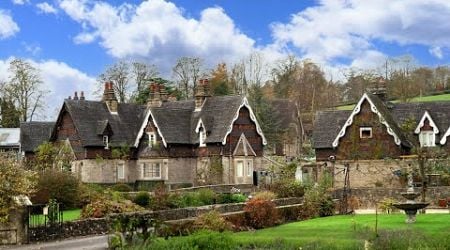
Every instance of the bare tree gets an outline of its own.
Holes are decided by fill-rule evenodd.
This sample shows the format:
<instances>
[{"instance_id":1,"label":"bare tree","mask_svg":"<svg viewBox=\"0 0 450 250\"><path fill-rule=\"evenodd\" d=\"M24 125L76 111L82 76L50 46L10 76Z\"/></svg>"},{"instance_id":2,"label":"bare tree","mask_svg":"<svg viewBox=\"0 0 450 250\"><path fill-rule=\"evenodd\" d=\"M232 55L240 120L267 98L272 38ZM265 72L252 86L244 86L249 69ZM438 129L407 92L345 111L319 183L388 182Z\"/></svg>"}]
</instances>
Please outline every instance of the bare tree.
<instances>
[{"instance_id":1,"label":"bare tree","mask_svg":"<svg viewBox=\"0 0 450 250\"><path fill-rule=\"evenodd\" d=\"M132 65L132 73L134 80L136 84L136 92L140 92L141 91L148 86L147 85L147 84L150 79L155 78L159 76L159 72L156 66L154 65L147 64L142 62L133 62Z\"/></svg>"},{"instance_id":2,"label":"bare tree","mask_svg":"<svg viewBox=\"0 0 450 250\"><path fill-rule=\"evenodd\" d=\"M193 93L196 86L196 84L200 77L202 72L202 60L197 57L180 57L173 68L173 72L179 84L179 89L181 89L184 97L186 99L191 96L191 93Z\"/></svg>"},{"instance_id":3,"label":"bare tree","mask_svg":"<svg viewBox=\"0 0 450 250\"><path fill-rule=\"evenodd\" d=\"M28 62L22 59L15 59L10 62L9 71L10 75L9 82L3 87L5 91L2 91L6 97L13 101L19 111L20 111L21 121L31 121L36 112L44 106L43 100L44 92L41 88L42 81L38 70Z\"/></svg>"},{"instance_id":4,"label":"bare tree","mask_svg":"<svg viewBox=\"0 0 450 250\"><path fill-rule=\"evenodd\" d=\"M105 82L112 81L114 84L114 90L119 98L119 102L124 103L131 94L131 85L130 81L131 75L130 67L129 63L124 61L120 61L106 69L107 70L98 76L98 81L102 87ZM101 94L101 89L99 91Z\"/></svg>"}]
</instances>

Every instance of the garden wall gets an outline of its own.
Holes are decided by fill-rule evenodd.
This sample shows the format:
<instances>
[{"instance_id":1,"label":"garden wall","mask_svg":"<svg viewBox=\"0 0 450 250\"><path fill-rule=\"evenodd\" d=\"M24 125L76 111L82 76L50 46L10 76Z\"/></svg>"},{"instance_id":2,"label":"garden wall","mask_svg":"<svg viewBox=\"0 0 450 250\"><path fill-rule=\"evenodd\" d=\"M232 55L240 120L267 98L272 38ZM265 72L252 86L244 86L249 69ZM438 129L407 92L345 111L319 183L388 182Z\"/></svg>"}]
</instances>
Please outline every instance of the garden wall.
<instances>
[{"instance_id":1,"label":"garden wall","mask_svg":"<svg viewBox=\"0 0 450 250\"><path fill-rule=\"evenodd\" d=\"M49 229L44 227L32 228L29 229L29 238L30 242L44 241L67 238L80 236L105 234L109 233L109 226L111 221L116 217L125 215L126 216L135 217L135 216L163 221L176 221L188 219L192 219L202 214L212 210L217 210L222 214L243 213L242 210L246 203L236 203L234 204L225 204L186 208L156 211L147 211L118 214L113 214L107 218L89 219L68 222L64 222L60 228ZM301 198L283 198L274 200L275 204L281 209L285 209L289 210L290 206L296 207L304 200Z\"/></svg>"},{"instance_id":2,"label":"garden wall","mask_svg":"<svg viewBox=\"0 0 450 250\"><path fill-rule=\"evenodd\" d=\"M406 188L351 188L351 196L356 197L358 204L358 209L375 208L376 203L381 201L387 198L392 198L398 201L405 201L405 199L401 196L401 192L406 192ZM450 197L450 186L443 186L439 187L428 187L426 195L426 201L431 203L430 206L434 207L438 206L438 200L448 198ZM342 197L342 189L337 189L333 194L336 199ZM422 190L420 188L416 188L416 191L420 192ZM416 199L416 200L420 200L420 196Z\"/></svg>"},{"instance_id":3,"label":"garden wall","mask_svg":"<svg viewBox=\"0 0 450 250\"><path fill-rule=\"evenodd\" d=\"M0 245L11 244L20 244L26 242L25 227L23 223L26 212L25 208L21 207L23 208L18 208L10 211L9 218L8 222L0 224Z\"/></svg>"}]
</instances>

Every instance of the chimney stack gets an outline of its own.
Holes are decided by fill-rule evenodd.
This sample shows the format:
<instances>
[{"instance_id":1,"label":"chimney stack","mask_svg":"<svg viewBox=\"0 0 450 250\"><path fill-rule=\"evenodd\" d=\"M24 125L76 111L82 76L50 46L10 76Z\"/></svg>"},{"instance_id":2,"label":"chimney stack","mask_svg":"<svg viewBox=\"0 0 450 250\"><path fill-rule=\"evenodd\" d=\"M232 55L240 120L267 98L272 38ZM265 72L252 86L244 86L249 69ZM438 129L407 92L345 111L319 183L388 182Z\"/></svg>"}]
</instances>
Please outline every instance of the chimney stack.
<instances>
[{"instance_id":1,"label":"chimney stack","mask_svg":"<svg viewBox=\"0 0 450 250\"><path fill-rule=\"evenodd\" d=\"M195 92L195 111L200 111L202 106L205 101L207 97L211 96L209 92L209 80L207 79L200 79L199 82L196 87Z\"/></svg>"},{"instance_id":2,"label":"chimney stack","mask_svg":"<svg viewBox=\"0 0 450 250\"><path fill-rule=\"evenodd\" d=\"M104 86L104 91L102 99L106 104L108 108L111 113L117 113L118 109L118 101L115 95L115 94L112 82L106 82Z\"/></svg>"},{"instance_id":3,"label":"chimney stack","mask_svg":"<svg viewBox=\"0 0 450 250\"><path fill-rule=\"evenodd\" d=\"M80 100L85 100L84 91L81 91L80 94Z\"/></svg>"},{"instance_id":4,"label":"chimney stack","mask_svg":"<svg viewBox=\"0 0 450 250\"><path fill-rule=\"evenodd\" d=\"M80 100L78 98L78 94L76 90L74 94L73 100Z\"/></svg>"},{"instance_id":5,"label":"chimney stack","mask_svg":"<svg viewBox=\"0 0 450 250\"><path fill-rule=\"evenodd\" d=\"M383 77L379 77L371 89L371 93L377 96L384 102L388 101L387 100L387 93L386 82L384 78Z\"/></svg>"},{"instance_id":6,"label":"chimney stack","mask_svg":"<svg viewBox=\"0 0 450 250\"><path fill-rule=\"evenodd\" d=\"M164 85L153 82L151 82L149 87L150 89L150 93L147 102L147 106L150 107L161 107L163 101L162 98L162 94L163 94L161 90L164 89L164 94L165 96L165 92Z\"/></svg>"}]
</instances>

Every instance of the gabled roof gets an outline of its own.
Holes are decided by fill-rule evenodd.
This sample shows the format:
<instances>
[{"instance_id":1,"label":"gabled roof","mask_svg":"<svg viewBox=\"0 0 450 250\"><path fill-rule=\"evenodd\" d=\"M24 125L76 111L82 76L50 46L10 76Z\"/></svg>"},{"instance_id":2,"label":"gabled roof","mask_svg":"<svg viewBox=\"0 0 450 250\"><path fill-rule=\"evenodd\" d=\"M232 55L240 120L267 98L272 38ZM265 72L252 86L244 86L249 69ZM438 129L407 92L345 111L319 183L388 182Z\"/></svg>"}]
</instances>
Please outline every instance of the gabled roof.
<instances>
[{"instance_id":1,"label":"gabled roof","mask_svg":"<svg viewBox=\"0 0 450 250\"><path fill-rule=\"evenodd\" d=\"M20 139L22 147L22 151L27 152L34 152L40 144L44 142L49 141L56 122L26 122L20 124Z\"/></svg>"},{"instance_id":2,"label":"gabled roof","mask_svg":"<svg viewBox=\"0 0 450 250\"><path fill-rule=\"evenodd\" d=\"M424 125L427 119L430 125L433 129L434 134L438 134L439 133L439 129L432 118L428 111L425 111L425 112L415 130L414 131L415 134L419 134L421 130L421 129Z\"/></svg>"},{"instance_id":3,"label":"gabled roof","mask_svg":"<svg viewBox=\"0 0 450 250\"><path fill-rule=\"evenodd\" d=\"M65 109L70 115L74 123L80 137L83 146L103 146L103 138L98 131L105 130L109 125L113 133L110 137L109 140L110 145L133 145L141 123L145 113L145 106L132 104L122 103L118 103L118 112L113 114L109 111L107 106L104 102L98 101L76 100L70 100L66 99L62 109ZM61 119L61 111L58 120L58 124Z\"/></svg>"},{"instance_id":4,"label":"gabled roof","mask_svg":"<svg viewBox=\"0 0 450 250\"><path fill-rule=\"evenodd\" d=\"M351 124L353 116L361 111L358 109L364 100L368 100L371 105L371 110L383 118L381 121L386 123L391 129L391 132L398 137L402 145L409 147L412 146L400 128L401 125L412 120L417 127L427 111L440 132L436 136L436 141L440 141L442 145L446 143L444 131L446 131L447 136L450 136L450 102L434 102L412 103L394 103L384 104L377 96L370 94L365 94L353 111L344 110L328 111L322 111L317 113L313 135L313 148L333 148L333 144L342 132L344 128L348 127L347 123Z\"/></svg>"},{"instance_id":5,"label":"gabled roof","mask_svg":"<svg viewBox=\"0 0 450 250\"><path fill-rule=\"evenodd\" d=\"M251 119L255 122L259 135L262 136L264 145L266 142L265 138L253 112L250 107L246 98L239 96L215 96L211 97L207 97L200 111L195 111L195 104L194 100L181 101L175 102L164 102L161 107L155 107L147 109L145 117L135 141L133 145L137 146L147 124L148 119L152 117L155 125L158 129L159 134L163 141L164 147L168 144L199 144L199 137L196 128L200 120L206 129L207 135L205 143L220 143L225 144L226 138L232 129L232 125L239 115L239 110L243 107L249 108Z\"/></svg>"}]
</instances>

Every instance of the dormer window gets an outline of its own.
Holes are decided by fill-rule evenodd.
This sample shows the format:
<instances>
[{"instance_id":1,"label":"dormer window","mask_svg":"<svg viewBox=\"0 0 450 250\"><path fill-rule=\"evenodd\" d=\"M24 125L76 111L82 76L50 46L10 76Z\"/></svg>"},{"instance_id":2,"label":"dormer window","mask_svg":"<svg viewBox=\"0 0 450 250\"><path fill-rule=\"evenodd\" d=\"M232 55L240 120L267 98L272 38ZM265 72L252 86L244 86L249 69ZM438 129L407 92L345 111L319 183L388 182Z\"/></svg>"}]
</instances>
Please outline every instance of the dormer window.
<instances>
[{"instance_id":1,"label":"dormer window","mask_svg":"<svg viewBox=\"0 0 450 250\"><path fill-rule=\"evenodd\" d=\"M156 146L157 141L156 134L154 132L150 132L148 133L149 143L149 147L152 148L155 144Z\"/></svg>"},{"instance_id":2,"label":"dormer window","mask_svg":"<svg viewBox=\"0 0 450 250\"><path fill-rule=\"evenodd\" d=\"M109 137L108 135L104 135L103 138L103 144L105 147L105 149L109 149Z\"/></svg>"},{"instance_id":3,"label":"dormer window","mask_svg":"<svg viewBox=\"0 0 450 250\"><path fill-rule=\"evenodd\" d=\"M199 139L200 147L205 147L206 145L205 140L206 142L206 132L204 128L202 126L199 130Z\"/></svg>"},{"instance_id":4,"label":"dormer window","mask_svg":"<svg viewBox=\"0 0 450 250\"><path fill-rule=\"evenodd\" d=\"M372 128L370 127L360 127L360 138L363 139L367 139L372 138Z\"/></svg>"},{"instance_id":5,"label":"dormer window","mask_svg":"<svg viewBox=\"0 0 450 250\"><path fill-rule=\"evenodd\" d=\"M423 147L431 147L435 146L435 136L434 132L430 130L431 131L421 131L419 134L419 138L420 146Z\"/></svg>"}]
</instances>

